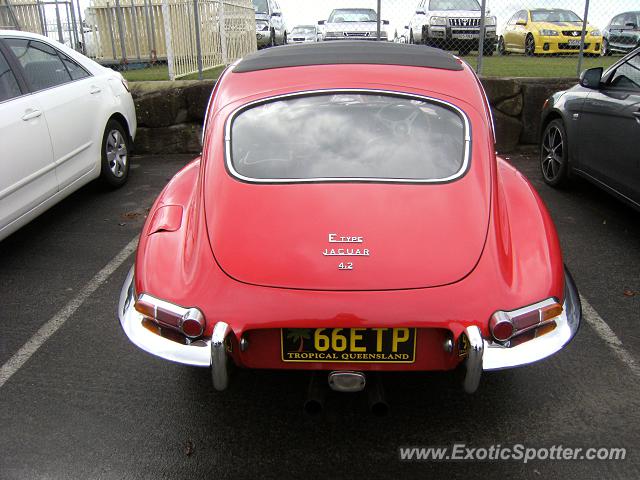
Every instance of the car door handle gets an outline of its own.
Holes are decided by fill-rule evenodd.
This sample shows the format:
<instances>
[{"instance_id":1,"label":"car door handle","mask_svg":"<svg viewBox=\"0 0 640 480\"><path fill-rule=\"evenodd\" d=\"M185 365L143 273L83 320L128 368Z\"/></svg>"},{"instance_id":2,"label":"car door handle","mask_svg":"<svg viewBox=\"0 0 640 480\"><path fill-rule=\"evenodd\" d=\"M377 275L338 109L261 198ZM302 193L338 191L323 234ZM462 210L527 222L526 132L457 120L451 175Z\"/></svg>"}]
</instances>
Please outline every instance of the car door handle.
<instances>
[{"instance_id":1,"label":"car door handle","mask_svg":"<svg viewBox=\"0 0 640 480\"><path fill-rule=\"evenodd\" d=\"M32 119L36 118L42 115L42 111L35 109L28 109L25 114L21 117L23 121L28 121Z\"/></svg>"},{"instance_id":2,"label":"car door handle","mask_svg":"<svg viewBox=\"0 0 640 480\"><path fill-rule=\"evenodd\" d=\"M96 94L101 92L101 88L100 88L96 86L91 86L90 89L90 94Z\"/></svg>"}]
</instances>

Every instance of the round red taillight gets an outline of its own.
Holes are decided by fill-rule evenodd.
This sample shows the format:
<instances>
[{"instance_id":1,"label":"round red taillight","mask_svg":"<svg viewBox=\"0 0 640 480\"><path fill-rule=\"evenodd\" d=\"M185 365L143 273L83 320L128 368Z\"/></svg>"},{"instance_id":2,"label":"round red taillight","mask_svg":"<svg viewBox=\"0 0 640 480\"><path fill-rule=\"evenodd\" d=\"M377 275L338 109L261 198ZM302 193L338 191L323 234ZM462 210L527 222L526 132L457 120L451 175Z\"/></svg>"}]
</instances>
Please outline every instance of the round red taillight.
<instances>
[{"instance_id":1,"label":"round red taillight","mask_svg":"<svg viewBox=\"0 0 640 480\"><path fill-rule=\"evenodd\" d=\"M189 319L183 322L182 329L185 335L189 337L197 337L201 335L203 330L202 326L195 320Z\"/></svg>"},{"instance_id":2,"label":"round red taillight","mask_svg":"<svg viewBox=\"0 0 640 480\"><path fill-rule=\"evenodd\" d=\"M511 321L505 316L494 315L491 320L491 332L494 338L499 341L505 341L511 338L514 332L514 327Z\"/></svg>"},{"instance_id":3,"label":"round red taillight","mask_svg":"<svg viewBox=\"0 0 640 480\"><path fill-rule=\"evenodd\" d=\"M205 325L204 318L200 311L196 309L190 309L187 313L183 318L180 328L183 333L187 336L193 338L199 337L203 334Z\"/></svg>"}]
</instances>

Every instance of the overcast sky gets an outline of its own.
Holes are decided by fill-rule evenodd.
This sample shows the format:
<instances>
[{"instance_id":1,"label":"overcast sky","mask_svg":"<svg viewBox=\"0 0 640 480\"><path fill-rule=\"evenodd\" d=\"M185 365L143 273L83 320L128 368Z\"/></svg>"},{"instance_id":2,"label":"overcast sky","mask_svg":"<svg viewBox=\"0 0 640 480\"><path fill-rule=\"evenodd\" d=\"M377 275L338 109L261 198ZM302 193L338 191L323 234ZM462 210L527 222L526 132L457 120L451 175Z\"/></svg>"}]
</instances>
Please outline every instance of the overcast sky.
<instances>
[{"instance_id":1,"label":"overcast sky","mask_svg":"<svg viewBox=\"0 0 640 480\"><path fill-rule=\"evenodd\" d=\"M376 8L377 0L279 0L287 25L289 29L298 24L315 24L319 20L326 19L333 8L348 7L359 7ZM571 9L582 18L584 13L585 0L487 0L487 9L494 15L498 17L499 30L515 11L524 8L560 8ZM640 0L590 0L590 6L589 23L603 29L614 14L631 10L640 10ZM391 22L389 33L392 37L396 27L401 35L403 26L407 24L414 12L419 0L382 0L382 18Z\"/></svg>"}]
</instances>

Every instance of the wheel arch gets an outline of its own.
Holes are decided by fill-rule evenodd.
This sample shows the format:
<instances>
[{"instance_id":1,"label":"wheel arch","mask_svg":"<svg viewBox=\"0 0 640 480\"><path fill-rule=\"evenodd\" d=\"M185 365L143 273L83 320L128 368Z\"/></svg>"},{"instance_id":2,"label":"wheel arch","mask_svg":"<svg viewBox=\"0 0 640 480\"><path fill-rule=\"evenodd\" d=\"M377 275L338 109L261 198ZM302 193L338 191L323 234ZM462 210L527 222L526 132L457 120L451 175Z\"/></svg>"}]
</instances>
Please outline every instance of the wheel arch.
<instances>
[{"instance_id":1,"label":"wheel arch","mask_svg":"<svg viewBox=\"0 0 640 480\"><path fill-rule=\"evenodd\" d=\"M547 113L542 119L540 126L539 139L539 143L540 149L546 127L553 121L558 120L562 122L565 132L565 140L567 147L567 172L568 178L571 178L573 174L573 170L576 165L575 144L577 143L572 141L573 140L571 125L560 110L554 108Z\"/></svg>"},{"instance_id":2,"label":"wheel arch","mask_svg":"<svg viewBox=\"0 0 640 480\"><path fill-rule=\"evenodd\" d=\"M132 149L134 141L131 131L131 127L127 119L122 113L118 112L113 112L106 122L105 127L111 120L115 120L123 126L127 135L127 139Z\"/></svg>"},{"instance_id":3,"label":"wheel arch","mask_svg":"<svg viewBox=\"0 0 640 480\"><path fill-rule=\"evenodd\" d=\"M565 125L566 130L566 122L563 116L560 111L553 109L546 114L543 118L540 125L540 130L538 133L539 141L541 141L545 131L546 127L554 120L558 119L562 121Z\"/></svg>"}]
</instances>

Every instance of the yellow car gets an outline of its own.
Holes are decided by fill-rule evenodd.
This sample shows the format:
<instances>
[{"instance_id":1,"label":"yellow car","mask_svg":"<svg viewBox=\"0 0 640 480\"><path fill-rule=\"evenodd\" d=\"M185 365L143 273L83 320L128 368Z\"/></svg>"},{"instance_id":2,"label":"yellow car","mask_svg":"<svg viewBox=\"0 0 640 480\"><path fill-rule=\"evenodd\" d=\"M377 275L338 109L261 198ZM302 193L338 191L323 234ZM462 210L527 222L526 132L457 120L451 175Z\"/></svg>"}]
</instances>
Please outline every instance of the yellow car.
<instances>
[{"instance_id":1,"label":"yellow car","mask_svg":"<svg viewBox=\"0 0 640 480\"><path fill-rule=\"evenodd\" d=\"M533 9L517 11L509 20L503 32L498 41L498 50L500 54L523 53L527 55L577 53L580 48L583 20L571 10L557 9ZM600 30L587 24L584 51L588 55L600 55L602 43L602 34Z\"/></svg>"}]
</instances>

